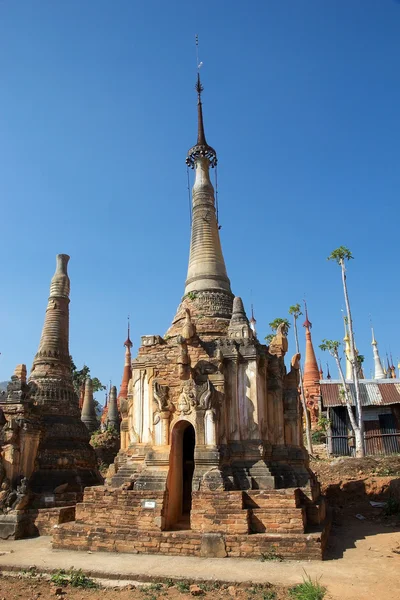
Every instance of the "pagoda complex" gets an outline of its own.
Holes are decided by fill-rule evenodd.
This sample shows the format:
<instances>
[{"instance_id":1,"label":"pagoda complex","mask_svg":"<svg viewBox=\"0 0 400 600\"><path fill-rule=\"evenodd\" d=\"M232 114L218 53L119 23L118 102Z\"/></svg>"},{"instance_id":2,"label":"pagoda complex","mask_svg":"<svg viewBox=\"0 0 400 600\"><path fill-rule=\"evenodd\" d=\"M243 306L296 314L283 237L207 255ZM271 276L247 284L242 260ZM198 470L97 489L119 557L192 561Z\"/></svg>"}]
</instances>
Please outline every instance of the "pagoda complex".
<instances>
[{"instance_id":1,"label":"pagoda complex","mask_svg":"<svg viewBox=\"0 0 400 600\"><path fill-rule=\"evenodd\" d=\"M83 502L77 505L76 522L60 525L53 533L53 548L175 554L218 557L229 556L258 557L271 550L290 558L321 558L326 538L324 503L315 477L309 468L308 455L303 445L301 406L299 400L299 354L292 357L290 372L286 370L284 359L288 348L285 325L281 325L269 347L260 343L246 315L241 298L232 293L221 246L210 169L217 164L216 151L207 143L203 124L202 87L198 76L197 85L198 136L196 145L189 150L186 161L195 172L192 202L192 218L189 262L184 295L166 335L144 335L138 354L126 368L119 398L121 420L121 449L109 471L106 486L86 488ZM130 358L131 343L125 343L126 351ZM114 389L111 401L116 405ZM125 374L130 375L125 387Z\"/></svg>"}]
</instances>

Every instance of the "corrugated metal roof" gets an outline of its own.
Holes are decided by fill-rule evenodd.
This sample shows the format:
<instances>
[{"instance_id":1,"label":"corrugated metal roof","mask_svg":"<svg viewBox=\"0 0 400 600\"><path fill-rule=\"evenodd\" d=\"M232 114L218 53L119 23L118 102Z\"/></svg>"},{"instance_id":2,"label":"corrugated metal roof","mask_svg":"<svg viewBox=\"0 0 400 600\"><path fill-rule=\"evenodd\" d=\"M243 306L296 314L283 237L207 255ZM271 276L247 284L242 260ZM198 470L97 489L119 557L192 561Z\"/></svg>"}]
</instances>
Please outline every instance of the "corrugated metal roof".
<instances>
[{"instance_id":1,"label":"corrugated metal roof","mask_svg":"<svg viewBox=\"0 0 400 600\"><path fill-rule=\"evenodd\" d=\"M335 383L321 383L320 385L321 391L322 403L324 407L331 406L338 406L342 404L340 400L339 393L339 384Z\"/></svg>"},{"instance_id":2,"label":"corrugated metal roof","mask_svg":"<svg viewBox=\"0 0 400 600\"><path fill-rule=\"evenodd\" d=\"M383 399L379 389L379 386L375 383L369 382L371 383L364 383L365 387L369 401L369 405L368 403L365 404L366 406L371 405L382 405L383 401Z\"/></svg>"},{"instance_id":3,"label":"corrugated metal roof","mask_svg":"<svg viewBox=\"0 0 400 600\"><path fill-rule=\"evenodd\" d=\"M400 403L400 382L395 380L388 380L384 382L376 380L360 380L360 389L361 403L363 407L372 406L379 406ZM329 382L323 381L320 385L321 389L322 405L325 407L332 406L341 406L346 404L340 393L342 385L340 381L334 381L330 380ZM351 393L352 405L355 405L355 386L353 382L347 382Z\"/></svg>"},{"instance_id":4,"label":"corrugated metal roof","mask_svg":"<svg viewBox=\"0 0 400 600\"><path fill-rule=\"evenodd\" d=\"M399 384L393 384L389 381L386 383L379 383L378 386L383 398L383 404L391 404L400 403L400 395L398 387Z\"/></svg>"}]
</instances>

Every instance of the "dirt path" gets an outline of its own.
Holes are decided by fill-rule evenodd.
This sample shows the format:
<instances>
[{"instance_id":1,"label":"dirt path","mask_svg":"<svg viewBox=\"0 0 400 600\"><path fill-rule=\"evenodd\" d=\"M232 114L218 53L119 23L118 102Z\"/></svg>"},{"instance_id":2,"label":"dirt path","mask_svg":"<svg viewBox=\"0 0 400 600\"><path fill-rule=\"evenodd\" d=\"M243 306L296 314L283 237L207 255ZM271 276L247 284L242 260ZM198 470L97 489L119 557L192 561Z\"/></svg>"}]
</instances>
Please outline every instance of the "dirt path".
<instances>
[{"instance_id":1,"label":"dirt path","mask_svg":"<svg viewBox=\"0 0 400 600\"><path fill-rule=\"evenodd\" d=\"M0 542L0 570L18 570L27 569L32 566L48 571L71 567L80 568L86 573L115 579L164 581L168 579L213 582L264 584L268 582L277 586L287 587L301 582L305 571L313 578L321 578L321 583L328 587L329 597L334 600L368 600L372 597L388 600L400 600L400 528L393 527L388 523L379 523L368 520L360 521L350 514L333 527L326 561L287 561L283 562L240 559L205 559L189 557L177 557L104 553L93 553L51 550L50 539L45 537L26 540ZM11 596L3 592L0 579L0 600L3 596L8 600L17 596ZM160 594L152 593L155 598L165 596L167 589ZM114 595L122 600L121 591L116 591ZM83 598L79 589L76 598ZM220 590L219 597L227 594ZM68 590L68 597L73 597Z\"/></svg>"}]
</instances>

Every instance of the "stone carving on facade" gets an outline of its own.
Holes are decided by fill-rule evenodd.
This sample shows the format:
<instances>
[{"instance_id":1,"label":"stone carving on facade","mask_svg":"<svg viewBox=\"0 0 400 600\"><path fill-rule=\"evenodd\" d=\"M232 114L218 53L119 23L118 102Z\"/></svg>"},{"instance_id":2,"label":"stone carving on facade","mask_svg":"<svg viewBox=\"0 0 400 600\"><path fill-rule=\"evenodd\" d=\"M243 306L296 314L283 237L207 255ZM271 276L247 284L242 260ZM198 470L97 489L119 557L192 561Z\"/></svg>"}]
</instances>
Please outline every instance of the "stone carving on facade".
<instances>
[{"instance_id":1,"label":"stone carving on facade","mask_svg":"<svg viewBox=\"0 0 400 600\"><path fill-rule=\"evenodd\" d=\"M300 382L300 360L301 356L300 353L296 353L291 360L291 368L289 372L286 376L284 385L286 389L293 389L298 390Z\"/></svg>"},{"instance_id":2,"label":"stone carving on facade","mask_svg":"<svg viewBox=\"0 0 400 600\"><path fill-rule=\"evenodd\" d=\"M197 384L192 378L182 384L180 396L176 402L176 410L178 415L185 415L189 414L194 410L202 409L204 410L208 410L212 408L213 387L211 383L208 379L203 383Z\"/></svg>"},{"instance_id":3,"label":"stone carving on facade","mask_svg":"<svg viewBox=\"0 0 400 600\"><path fill-rule=\"evenodd\" d=\"M240 297L234 297L233 304L232 317L231 317L228 329L228 336L231 338L237 338L240 340L246 339L253 338L253 332L249 324L244 308L242 300Z\"/></svg>"},{"instance_id":4,"label":"stone carving on facade","mask_svg":"<svg viewBox=\"0 0 400 600\"><path fill-rule=\"evenodd\" d=\"M196 330L195 326L191 319L191 317L189 309L185 308L185 316L184 323L182 329L182 336L186 339L184 340L189 340L195 336Z\"/></svg>"},{"instance_id":5,"label":"stone carving on facade","mask_svg":"<svg viewBox=\"0 0 400 600\"><path fill-rule=\"evenodd\" d=\"M161 384L155 380L153 383L153 424L155 425L159 422L161 418L161 414L167 412L167 411L172 412L175 408L173 404L169 401L169 386Z\"/></svg>"},{"instance_id":6,"label":"stone carving on facade","mask_svg":"<svg viewBox=\"0 0 400 600\"><path fill-rule=\"evenodd\" d=\"M177 361L179 374L179 379L187 379L189 376L189 371L190 373L189 366L190 362L186 340L186 338L182 335L177 335L177 342L179 346L178 353Z\"/></svg>"},{"instance_id":7,"label":"stone carving on facade","mask_svg":"<svg viewBox=\"0 0 400 600\"><path fill-rule=\"evenodd\" d=\"M278 356L283 357L286 353L288 349L288 342L287 338L288 328L286 323L280 323L277 328L276 333L269 346L269 353Z\"/></svg>"}]
</instances>

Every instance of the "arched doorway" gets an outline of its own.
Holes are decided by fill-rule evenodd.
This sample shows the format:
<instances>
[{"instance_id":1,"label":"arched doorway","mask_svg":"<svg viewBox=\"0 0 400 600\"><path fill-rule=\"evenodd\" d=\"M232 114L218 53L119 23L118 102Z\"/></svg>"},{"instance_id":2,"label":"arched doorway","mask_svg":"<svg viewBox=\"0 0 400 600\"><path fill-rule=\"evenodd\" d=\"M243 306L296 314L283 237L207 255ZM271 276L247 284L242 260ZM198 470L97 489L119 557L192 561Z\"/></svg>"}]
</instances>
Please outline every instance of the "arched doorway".
<instances>
[{"instance_id":1,"label":"arched doorway","mask_svg":"<svg viewBox=\"0 0 400 600\"><path fill-rule=\"evenodd\" d=\"M168 480L168 506L167 529L190 529L190 515L192 496L192 485L194 469L195 430L192 424L187 421L179 421L172 430Z\"/></svg>"}]
</instances>

